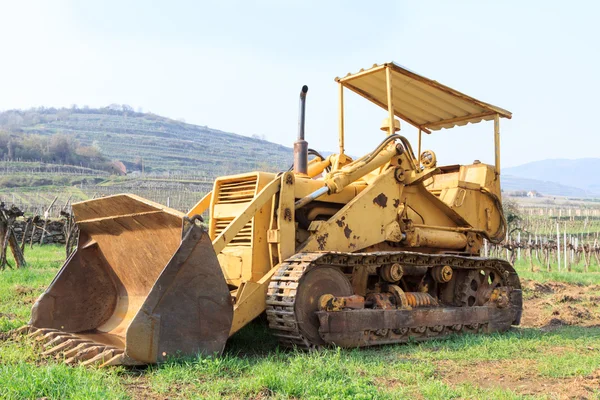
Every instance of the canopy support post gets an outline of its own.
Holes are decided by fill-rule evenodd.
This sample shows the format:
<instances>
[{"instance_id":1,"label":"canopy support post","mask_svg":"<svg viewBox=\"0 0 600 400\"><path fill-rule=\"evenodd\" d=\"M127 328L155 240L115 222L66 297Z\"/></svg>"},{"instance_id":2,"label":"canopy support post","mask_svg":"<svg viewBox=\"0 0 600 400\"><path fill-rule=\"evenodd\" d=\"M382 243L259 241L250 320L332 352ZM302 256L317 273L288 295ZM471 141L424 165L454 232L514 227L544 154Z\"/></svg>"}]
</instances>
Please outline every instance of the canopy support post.
<instances>
[{"instance_id":1,"label":"canopy support post","mask_svg":"<svg viewBox=\"0 0 600 400\"><path fill-rule=\"evenodd\" d=\"M423 130L419 129L418 134L418 150L417 157L418 165L420 168L421 164L420 157L421 157L422 147L422 131Z\"/></svg>"},{"instance_id":2,"label":"canopy support post","mask_svg":"<svg viewBox=\"0 0 600 400\"><path fill-rule=\"evenodd\" d=\"M343 90L343 86L341 82L338 82L339 86L339 144L339 158L340 160L344 158L344 105Z\"/></svg>"},{"instance_id":3,"label":"canopy support post","mask_svg":"<svg viewBox=\"0 0 600 400\"><path fill-rule=\"evenodd\" d=\"M499 177L500 173L500 119L499 114L494 114L494 131L495 163L496 177Z\"/></svg>"},{"instance_id":4,"label":"canopy support post","mask_svg":"<svg viewBox=\"0 0 600 400\"><path fill-rule=\"evenodd\" d=\"M392 135L395 133L394 112L393 102L392 83L392 79L391 70L390 66L386 66L386 72L387 92L388 114L389 114L388 135Z\"/></svg>"}]
</instances>

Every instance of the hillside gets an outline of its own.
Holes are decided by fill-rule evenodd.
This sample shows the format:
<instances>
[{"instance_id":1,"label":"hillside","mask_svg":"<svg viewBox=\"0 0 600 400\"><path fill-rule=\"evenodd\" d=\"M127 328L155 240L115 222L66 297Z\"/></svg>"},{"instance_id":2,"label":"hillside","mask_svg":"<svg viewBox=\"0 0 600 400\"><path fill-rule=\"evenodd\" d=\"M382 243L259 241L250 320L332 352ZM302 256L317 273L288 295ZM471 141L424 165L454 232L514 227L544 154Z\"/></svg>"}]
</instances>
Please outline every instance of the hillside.
<instances>
[{"instance_id":1,"label":"hillside","mask_svg":"<svg viewBox=\"0 0 600 400\"><path fill-rule=\"evenodd\" d=\"M185 212L210 190L215 177L257 170L276 172L288 169L292 162L292 149L262 140L177 121L149 113L139 113L127 106L112 105L101 109L70 109L42 108L0 112L0 139L12 141L13 151L0 152L0 200L17 205L27 212L40 214L57 197L56 203L50 215L57 216L62 206L67 203L120 193L132 193ZM53 150L42 143L50 144L66 138L70 139L77 165L71 165L64 157L57 159ZM122 165L127 171L127 176L118 176L113 169L104 167L100 169L89 168L92 158L80 156L82 148L87 155L96 153L98 160L110 161L109 166Z\"/></svg>"},{"instance_id":2,"label":"hillside","mask_svg":"<svg viewBox=\"0 0 600 400\"><path fill-rule=\"evenodd\" d=\"M288 168L292 160L292 152L290 148L262 140L177 121L149 113L134 112L131 107L113 105L99 109L68 109L42 108L27 110L13 110L0 113L0 127L11 132L20 132L50 135L61 133L72 137L85 146L91 146L100 150L101 154L110 159L122 161L126 165L129 172L142 169L142 164L146 173L168 174L185 174L211 179L219 175L237 173L259 169L276 172Z\"/></svg>"},{"instance_id":3,"label":"hillside","mask_svg":"<svg viewBox=\"0 0 600 400\"><path fill-rule=\"evenodd\" d=\"M566 159L550 159L532 162L518 166L503 169L503 175L511 178L513 186L516 184L522 186L517 189L528 190L537 190L545 194L549 194L569 196L571 195L584 196L596 196L600 195L600 162L600 158L583 158L574 160Z\"/></svg>"}]
</instances>

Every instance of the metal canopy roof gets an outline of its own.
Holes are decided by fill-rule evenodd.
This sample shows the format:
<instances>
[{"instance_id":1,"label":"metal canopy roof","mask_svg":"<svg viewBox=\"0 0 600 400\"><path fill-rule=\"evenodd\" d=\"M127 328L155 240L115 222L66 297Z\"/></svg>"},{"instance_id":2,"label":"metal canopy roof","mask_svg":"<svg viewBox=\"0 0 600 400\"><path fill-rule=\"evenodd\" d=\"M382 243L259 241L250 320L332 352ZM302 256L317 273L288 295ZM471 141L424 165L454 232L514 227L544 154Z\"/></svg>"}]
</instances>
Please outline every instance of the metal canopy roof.
<instances>
[{"instance_id":1,"label":"metal canopy roof","mask_svg":"<svg viewBox=\"0 0 600 400\"><path fill-rule=\"evenodd\" d=\"M512 114L508 111L473 98L441 84L417 74L392 62L380 65L375 65L370 69L362 70L355 74L349 74L343 78L336 78L342 85L387 110L388 106L387 95L386 68L390 66L392 86L392 102L395 115L425 132L465 125L469 123L477 123L483 120L493 120L495 114L510 119Z\"/></svg>"}]
</instances>

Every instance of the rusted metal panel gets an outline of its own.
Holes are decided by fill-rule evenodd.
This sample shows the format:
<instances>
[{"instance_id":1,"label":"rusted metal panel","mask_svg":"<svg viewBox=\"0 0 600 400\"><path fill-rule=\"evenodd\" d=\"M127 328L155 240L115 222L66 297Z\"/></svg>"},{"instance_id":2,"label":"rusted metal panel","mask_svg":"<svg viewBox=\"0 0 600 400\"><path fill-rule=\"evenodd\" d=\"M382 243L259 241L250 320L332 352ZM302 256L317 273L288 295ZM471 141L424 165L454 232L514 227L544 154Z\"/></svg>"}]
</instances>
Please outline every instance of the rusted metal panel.
<instances>
[{"instance_id":1,"label":"rusted metal panel","mask_svg":"<svg viewBox=\"0 0 600 400\"><path fill-rule=\"evenodd\" d=\"M319 303L319 310L324 311L340 311L344 309L363 309L365 306L365 297L357 295L345 296L334 296L330 294L320 296Z\"/></svg>"},{"instance_id":2,"label":"rusted metal panel","mask_svg":"<svg viewBox=\"0 0 600 400\"><path fill-rule=\"evenodd\" d=\"M516 307L507 308L487 307L420 308L409 310L355 310L335 312L321 311L317 312L320 324L319 333L324 341L344 347L358 347L390 343L399 343L411 340L423 340L455 333L483 331L487 333L507 330L520 312Z\"/></svg>"},{"instance_id":3,"label":"rusted metal panel","mask_svg":"<svg viewBox=\"0 0 600 400\"><path fill-rule=\"evenodd\" d=\"M164 360L168 357L180 354L202 354L209 355L222 352L230 331L233 315L233 307L230 293L208 236L200 226L192 225L186 233L180 246L164 269L148 295L142 307L127 329L125 355L135 360L151 363Z\"/></svg>"},{"instance_id":4,"label":"rusted metal panel","mask_svg":"<svg viewBox=\"0 0 600 400\"><path fill-rule=\"evenodd\" d=\"M508 322L512 322L513 311L509 309L500 309L493 307L483 307L421 308L410 310L386 309L353 310L336 312L319 311L320 333L362 332L366 330L385 329L395 329L403 327L410 328L424 326L484 323L493 318L505 318Z\"/></svg>"},{"instance_id":5,"label":"rusted metal panel","mask_svg":"<svg viewBox=\"0 0 600 400\"><path fill-rule=\"evenodd\" d=\"M393 169L388 169L378 178L374 184L369 186L337 213L326 222L320 225L318 230L303 245L301 251L323 251L327 250L342 251L357 251L366 247L386 240L386 226L396 219L397 212L393 205L393 200L401 197L402 187L396 183Z\"/></svg>"}]
</instances>

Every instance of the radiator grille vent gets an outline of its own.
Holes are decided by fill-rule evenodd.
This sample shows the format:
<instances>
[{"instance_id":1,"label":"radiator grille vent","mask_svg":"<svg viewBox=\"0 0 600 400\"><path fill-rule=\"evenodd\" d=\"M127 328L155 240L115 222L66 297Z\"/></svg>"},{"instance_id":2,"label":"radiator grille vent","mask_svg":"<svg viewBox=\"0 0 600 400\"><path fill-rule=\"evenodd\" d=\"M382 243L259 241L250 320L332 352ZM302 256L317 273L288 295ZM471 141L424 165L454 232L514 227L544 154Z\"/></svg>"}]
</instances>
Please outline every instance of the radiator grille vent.
<instances>
[{"instance_id":1,"label":"radiator grille vent","mask_svg":"<svg viewBox=\"0 0 600 400\"><path fill-rule=\"evenodd\" d=\"M239 246L250 247L252 239L252 228L253 220L247 223L235 237L227 246ZM229 225L233 220L235 218L218 218L215 222L215 238L219 236Z\"/></svg>"},{"instance_id":2,"label":"radiator grille vent","mask_svg":"<svg viewBox=\"0 0 600 400\"><path fill-rule=\"evenodd\" d=\"M234 181L221 182L219 186L219 191L216 204L238 204L251 202L254 198L258 181L257 175L238 179ZM253 219L248 222L227 246L234 246L251 247L252 243ZM215 238L219 236L231 223L234 219L233 215L232 217L223 217L215 219Z\"/></svg>"},{"instance_id":3,"label":"radiator grille vent","mask_svg":"<svg viewBox=\"0 0 600 400\"><path fill-rule=\"evenodd\" d=\"M217 203L224 204L231 204L249 202L254 198L257 182L257 176L245 178L236 181L224 182L220 184L220 186Z\"/></svg>"}]
</instances>

